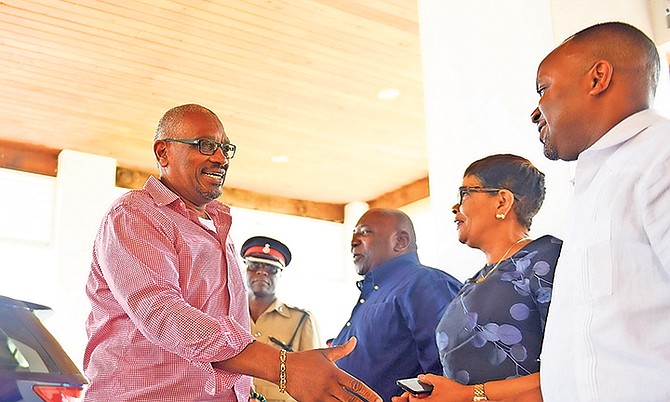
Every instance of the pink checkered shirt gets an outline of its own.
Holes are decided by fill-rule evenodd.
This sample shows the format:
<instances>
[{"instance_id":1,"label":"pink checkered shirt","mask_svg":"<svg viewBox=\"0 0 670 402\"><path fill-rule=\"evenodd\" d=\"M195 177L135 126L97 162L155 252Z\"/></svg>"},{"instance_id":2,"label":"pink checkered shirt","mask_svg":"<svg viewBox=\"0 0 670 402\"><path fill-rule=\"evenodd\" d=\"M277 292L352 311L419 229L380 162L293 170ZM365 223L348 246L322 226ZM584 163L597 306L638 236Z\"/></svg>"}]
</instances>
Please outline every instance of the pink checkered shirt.
<instances>
[{"instance_id":1,"label":"pink checkered shirt","mask_svg":"<svg viewBox=\"0 0 670 402\"><path fill-rule=\"evenodd\" d=\"M247 401L252 378L212 368L211 362L225 360L236 355L252 342L246 294L234 246L228 235L232 220L228 207L215 201L206 205L206 211L215 224L217 231L212 231L199 222L197 215L156 178L150 177L142 190L132 191L116 200L103 220L94 244L91 270L86 287L92 310L86 323L88 338L84 359L84 370L91 383L86 395L86 401Z\"/></svg>"}]
</instances>

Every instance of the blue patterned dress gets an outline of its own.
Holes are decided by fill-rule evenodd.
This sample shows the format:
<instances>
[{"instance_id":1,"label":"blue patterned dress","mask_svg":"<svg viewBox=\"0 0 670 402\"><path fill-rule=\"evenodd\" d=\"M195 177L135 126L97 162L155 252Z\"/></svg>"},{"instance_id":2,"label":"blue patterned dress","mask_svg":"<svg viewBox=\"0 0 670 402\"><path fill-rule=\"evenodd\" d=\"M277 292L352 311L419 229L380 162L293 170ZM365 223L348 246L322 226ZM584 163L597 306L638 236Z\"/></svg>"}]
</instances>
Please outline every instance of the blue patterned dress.
<instances>
[{"instance_id":1,"label":"blue patterned dress","mask_svg":"<svg viewBox=\"0 0 670 402\"><path fill-rule=\"evenodd\" d=\"M436 340L445 376L462 384L472 384L527 375L539 371L539 359L552 288L554 271L562 244L561 240L547 235L533 241L509 258L501 262L498 267L487 279L480 283L474 282L479 278L485 276L496 264L486 266L468 281L447 308L436 330Z\"/></svg>"}]
</instances>

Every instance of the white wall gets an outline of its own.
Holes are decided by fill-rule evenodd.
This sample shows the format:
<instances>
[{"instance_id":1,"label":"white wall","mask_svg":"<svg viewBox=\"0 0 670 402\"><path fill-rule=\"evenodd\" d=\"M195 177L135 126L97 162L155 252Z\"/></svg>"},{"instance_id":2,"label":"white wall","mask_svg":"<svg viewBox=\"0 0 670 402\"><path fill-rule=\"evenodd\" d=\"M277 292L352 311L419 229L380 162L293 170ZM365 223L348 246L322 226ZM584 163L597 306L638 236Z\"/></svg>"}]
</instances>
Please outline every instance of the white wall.
<instances>
[{"instance_id":1,"label":"white wall","mask_svg":"<svg viewBox=\"0 0 670 402\"><path fill-rule=\"evenodd\" d=\"M51 244L53 229L53 203L56 185L55 178L19 172L4 169L0 169L0 188L2 192L0 199L0 253L0 294L20 297L44 294L48 293L55 276L51 275L45 277L45 272L54 272L55 270L43 270L42 267L54 265L55 253ZM33 282L30 286L22 285Z\"/></svg>"},{"instance_id":2,"label":"white wall","mask_svg":"<svg viewBox=\"0 0 670 402\"><path fill-rule=\"evenodd\" d=\"M494 153L513 153L526 157L546 174L547 196L543 207L534 221L531 235L535 237L547 233L561 237L564 231L563 224L567 215L572 192L571 182L573 166L565 162L550 162L543 155L538 133L528 117L538 103L535 85L536 70L539 63L556 45L575 32L595 23L613 20L625 21L637 26L652 37L647 0L482 0L474 1L452 0L419 0L419 14L424 82L427 140L429 149L431 197L437 223L438 255L439 267L452 272L461 280L470 276L485 263L479 251L468 250L457 242L450 211L465 168L473 161ZM666 104L667 89L660 89L657 107ZM667 82L667 69L662 81Z\"/></svg>"},{"instance_id":3,"label":"white wall","mask_svg":"<svg viewBox=\"0 0 670 402\"><path fill-rule=\"evenodd\" d=\"M438 237L441 241L438 250L440 267L452 272L460 279L468 278L484 264L483 254L458 243L451 211L465 168L473 161L494 153L513 153L526 157L546 174L548 191L545 204L535 220L532 230L534 237L547 232L560 236L562 219L565 215L566 200L570 198L570 170L567 165L550 163L543 156L537 132L528 117L536 105L535 72L537 64L553 45L551 14L548 0L510 0L503 2L488 0L470 2L454 0L424 0L419 2L425 97L426 121L430 166L431 197L438 221Z\"/></svg>"}]
</instances>

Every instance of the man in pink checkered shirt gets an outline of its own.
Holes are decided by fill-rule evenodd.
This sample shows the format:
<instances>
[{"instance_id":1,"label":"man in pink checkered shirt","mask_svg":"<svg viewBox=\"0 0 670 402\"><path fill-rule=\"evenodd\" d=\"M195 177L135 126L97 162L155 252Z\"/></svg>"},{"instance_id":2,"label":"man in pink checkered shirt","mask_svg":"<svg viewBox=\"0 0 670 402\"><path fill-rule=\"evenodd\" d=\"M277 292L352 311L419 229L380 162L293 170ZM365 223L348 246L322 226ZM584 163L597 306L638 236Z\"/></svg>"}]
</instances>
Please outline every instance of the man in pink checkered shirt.
<instances>
[{"instance_id":1,"label":"man in pink checkered shirt","mask_svg":"<svg viewBox=\"0 0 670 402\"><path fill-rule=\"evenodd\" d=\"M91 383L85 397L87 401L248 401L252 376L275 382L300 401L358 401L352 391L371 401L382 401L367 386L337 368L332 362L350 353L356 345L353 341L339 348L315 350L284 355L277 349L254 340L251 335L246 294L234 247L229 235L232 219L229 207L215 200L220 196L230 161L237 149L230 142L218 117L211 110L191 103L170 109L159 121L152 147L159 167L160 178L149 177L143 189L131 191L115 201L104 218L94 243L92 265L86 289L92 308L86 323L88 338L84 359L84 370Z\"/></svg>"}]
</instances>

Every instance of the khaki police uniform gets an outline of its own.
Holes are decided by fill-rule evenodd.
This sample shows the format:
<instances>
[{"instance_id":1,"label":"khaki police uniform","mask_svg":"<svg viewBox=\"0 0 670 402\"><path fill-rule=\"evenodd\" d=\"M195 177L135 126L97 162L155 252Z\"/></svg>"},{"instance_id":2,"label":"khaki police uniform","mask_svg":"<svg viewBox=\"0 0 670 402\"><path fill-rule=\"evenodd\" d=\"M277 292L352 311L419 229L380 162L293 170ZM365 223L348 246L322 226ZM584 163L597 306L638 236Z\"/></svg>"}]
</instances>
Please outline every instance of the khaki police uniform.
<instances>
[{"instance_id":1,"label":"khaki police uniform","mask_svg":"<svg viewBox=\"0 0 670 402\"><path fill-rule=\"evenodd\" d=\"M257 340L279 348L281 347L268 339L272 337L291 347L294 352L321 347L317 327L313 318L307 311L287 305L277 299L266 311L261 314L256 322L251 319L251 333ZM266 398L268 402L295 402L287 393L279 393L278 386L270 382L259 379L254 379L255 390ZM299 323L300 326L291 345L288 345ZM305 315L304 320L300 323L302 316Z\"/></svg>"}]
</instances>

